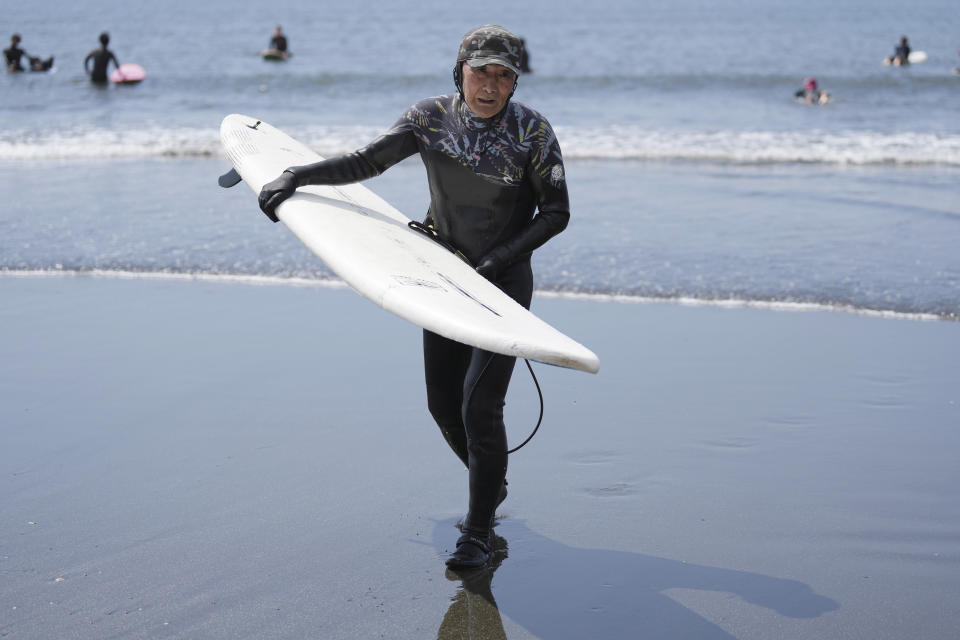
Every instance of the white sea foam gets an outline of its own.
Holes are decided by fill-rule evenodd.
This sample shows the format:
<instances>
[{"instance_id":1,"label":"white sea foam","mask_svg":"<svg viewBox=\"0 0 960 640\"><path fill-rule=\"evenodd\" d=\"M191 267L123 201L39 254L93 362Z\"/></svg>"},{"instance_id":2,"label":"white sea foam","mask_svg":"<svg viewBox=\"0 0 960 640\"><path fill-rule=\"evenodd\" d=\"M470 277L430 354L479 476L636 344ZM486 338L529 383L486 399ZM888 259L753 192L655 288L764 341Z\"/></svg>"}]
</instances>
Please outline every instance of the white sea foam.
<instances>
[{"instance_id":1,"label":"white sea foam","mask_svg":"<svg viewBox=\"0 0 960 640\"><path fill-rule=\"evenodd\" d=\"M133 130L99 129L82 128L38 133L8 131L0 132L0 160L13 160L20 161L108 159L115 158L224 156L217 128L158 127ZM381 132L372 127L325 127L289 132L325 155L349 151L363 145Z\"/></svg>"},{"instance_id":2,"label":"white sea foam","mask_svg":"<svg viewBox=\"0 0 960 640\"><path fill-rule=\"evenodd\" d=\"M219 141L214 130L179 128L147 129L129 131L78 128L68 130L37 133L20 133L8 131L0 134L0 160L47 160L179 156L204 156L219 153Z\"/></svg>"},{"instance_id":3,"label":"white sea foam","mask_svg":"<svg viewBox=\"0 0 960 640\"><path fill-rule=\"evenodd\" d=\"M697 162L719 164L759 164L812 163L836 165L931 165L960 166L960 135L913 132L886 133L871 131L682 131L654 130L631 126L606 126L602 127L557 127L565 158ZM7 131L0 133L0 160L31 161L112 158L216 156L223 154L216 128L187 128L149 127L130 131L82 128L40 132ZM290 127L289 132L325 156L351 151L364 145L382 132L381 128L369 126L309 126L299 129Z\"/></svg>"},{"instance_id":4,"label":"white sea foam","mask_svg":"<svg viewBox=\"0 0 960 640\"><path fill-rule=\"evenodd\" d=\"M792 301L735 299L731 298L717 299L680 296L674 297L660 297L614 294L546 291L536 290L536 297L569 299L626 304L676 304L686 306L701 306L727 308L754 308L794 312L824 311L839 312L875 317L924 321L953 320L958 318L940 316L933 313L909 312L864 308L849 304L819 303ZM226 274L108 270L101 269L81 270L55 268L26 270L0 269L0 277L48 278L53 277L90 277L124 279L199 281L274 286L295 286L340 289L349 287L340 279L316 279L297 277L269 276L250 274Z\"/></svg>"},{"instance_id":5,"label":"white sea foam","mask_svg":"<svg viewBox=\"0 0 960 640\"><path fill-rule=\"evenodd\" d=\"M543 297L592 300L592 301L637 304L663 303L687 306L701 306L727 308L755 308L796 312L823 311L841 312L876 317L931 321L950 319L933 313L905 312L864 308L848 304L803 302L784 300L757 300L730 298L699 298L683 296L667 297L639 296L615 294L538 291L537 295Z\"/></svg>"},{"instance_id":6,"label":"white sea foam","mask_svg":"<svg viewBox=\"0 0 960 640\"><path fill-rule=\"evenodd\" d=\"M610 159L671 160L740 164L813 163L852 165L895 164L927 164L960 165L960 136L910 132L888 133L865 131L826 132L822 131L748 131L676 132L624 127L605 127L593 129L558 127L557 134L563 143L564 157Z\"/></svg>"},{"instance_id":7,"label":"white sea foam","mask_svg":"<svg viewBox=\"0 0 960 640\"><path fill-rule=\"evenodd\" d=\"M298 277L269 276L254 274L222 274L194 272L112 270L102 269L78 270L58 267L51 269L0 269L0 277L46 278L95 277L99 278L198 281L263 285L273 285L315 287L341 289L349 286L340 279L317 279Z\"/></svg>"}]
</instances>

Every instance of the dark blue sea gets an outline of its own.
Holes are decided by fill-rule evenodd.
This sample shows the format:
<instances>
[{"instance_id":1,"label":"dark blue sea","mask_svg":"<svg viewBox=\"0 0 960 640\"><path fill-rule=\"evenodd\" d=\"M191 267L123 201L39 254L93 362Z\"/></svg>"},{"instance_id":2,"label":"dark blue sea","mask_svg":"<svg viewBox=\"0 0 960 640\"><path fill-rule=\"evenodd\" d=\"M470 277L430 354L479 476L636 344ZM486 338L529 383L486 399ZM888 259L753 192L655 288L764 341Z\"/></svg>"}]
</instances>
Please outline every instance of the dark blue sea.
<instances>
[{"instance_id":1,"label":"dark blue sea","mask_svg":"<svg viewBox=\"0 0 960 640\"><path fill-rule=\"evenodd\" d=\"M960 319L960 109L960 14L955 3L936 0L901 1L623 0L590 3L522 2L244 2L163 0L135 5L117 0L89 3L43 0L4 5L4 45L15 30L29 54L56 59L51 73L0 74L0 274L96 275L265 279L272 282L328 282L332 274L285 230L265 220L248 189L219 190L215 178L230 167L218 142L218 124L227 113L245 113L272 123L328 156L358 148L389 127L407 106L423 97L452 91L451 71L460 38L470 27L489 22L503 24L526 39L534 72L522 78L515 98L546 114L557 131L566 161L573 216L569 228L534 255L539 291L625 301L672 300L690 303L816 308L932 319ZM423 217L429 197L420 161L412 158L366 184L413 218ZM138 62L149 74L141 85L98 88L86 81L81 62L105 29L120 62ZM929 59L905 69L881 65L903 34ZM263 62L259 56L277 23L287 32L293 57L286 63ZM793 94L810 75L832 96L823 107L800 104Z\"/></svg>"}]
</instances>

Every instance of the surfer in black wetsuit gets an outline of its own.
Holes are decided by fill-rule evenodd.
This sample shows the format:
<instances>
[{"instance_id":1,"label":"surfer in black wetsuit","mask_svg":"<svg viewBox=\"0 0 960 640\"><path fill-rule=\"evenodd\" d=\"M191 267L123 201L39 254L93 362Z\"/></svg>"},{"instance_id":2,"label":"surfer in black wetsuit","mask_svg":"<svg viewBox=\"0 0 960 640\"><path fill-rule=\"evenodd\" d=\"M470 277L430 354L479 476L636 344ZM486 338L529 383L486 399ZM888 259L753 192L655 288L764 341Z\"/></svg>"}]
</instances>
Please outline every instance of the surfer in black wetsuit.
<instances>
[{"instance_id":1,"label":"surfer in black wetsuit","mask_svg":"<svg viewBox=\"0 0 960 640\"><path fill-rule=\"evenodd\" d=\"M522 45L520 60L520 71L524 74L528 74L533 72L529 65L530 55L524 39L520 37L521 47Z\"/></svg>"},{"instance_id":2,"label":"surfer in black wetsuit","mask_svg":"<svg viewBox=\"0 0 960 640\"><path fill-rule=\"evenodd\" d=\"M909 64L909 57L911 49L908 43L908 40L906 36L902 36L901 39L900 44L896 47L894 57L894 64L903 65Z\"/></svg>"},{"instance_id":3,"label":"surfer in black wetsuit","mask_svg":"<svg viewBox=\"0 0 960 640\"><path fill-rule=\"evenodd\" d=\"M21 40L19 34L13 34L11 40L11 46L3 51L8 72L19 72L26 71L21 61L22 57L26 56L29 61L29 71L40 72L48 71L53 65L54 56L44 59L28 55L24 50L19 47Z\"/></svg>"},{"instance_id":4,"label":"surfer in black wetsuit","mask_svg":"<svg viewBox=\"0 0 960 640\"><path fill-rule=\"evenodd\" d=\"M278 24L275 28L273 36L270 42L269 48L272 50L278 51L282 53L286 53L288 44L285 36L282 31L282 29Z\"/></svg>"},{"instance_id":5,"label":"surfer in black wetsuit","mask_svg":"<svg viewBox=\"0 0 960 640\"><path fill-rule=\"evenodd\" d=\"M511 101L520 70L521 41L503 27L487 25L468 32L461 43L453 76L459 93L425 99L410 107L388 132L356 152L304 166L291 167L261 190L260 207L276 222L275 208L300 186L348 184L376 176L403 159L418 153L426 167L431 197L426 221L441 239L458 249L487 278L528 309L533 291L530 253L566 227L570 213L561 149L549 123L542 115L522 104ZM516 359L470 347L424 330L423 341L428 407L450 447L469 470L469 507L455 551L446 563L453 568L483 566L490 551L490 529L496 507L506 498L507 441L503 419L504 400Z\"/></svg>"},{"instance_id":6,"label":"surfer in black wetsuit","mask_svg":"<svg viewBox=\"0 0 960 640\"><path fill-rule=\"evenodd\" d=\"M25 51L19 47L21 40L19 34L13 34L11 38L11 43L8 49L3 50L6 66L8 72L20 72L25 70L21 63L21 58L26 55Z\"/></svg>"},{"instance_id":7,"label":"surfer in black wetsuit","mask_svg":"<svg viewBox=\"0 0 960 640\"><path fill-rule=\"evenodd\" d=\"M883 64L897 66L905 66L910 64L909 58L911 50L906 36L902 36L899 45L897 45L893 56L886 57Z\"/></svg>"},{"instance_id":8,"label":"surfer in black wetsuit","mask_svg":"<svg viewBox=\"0 0 960 640\"><path fill-rule=\"evenodd\" d=\"M106 47L109 43L109 35L105 32L100 34L99 39L102 47L92 50L86 57L84 61L84 69L90 76L92 82L102 84L108 82L107 69L111 60L118 69L119 65L116 56ZM94 63L91 71L90 66L91 59Z\"/></svg>"}]
</instances>

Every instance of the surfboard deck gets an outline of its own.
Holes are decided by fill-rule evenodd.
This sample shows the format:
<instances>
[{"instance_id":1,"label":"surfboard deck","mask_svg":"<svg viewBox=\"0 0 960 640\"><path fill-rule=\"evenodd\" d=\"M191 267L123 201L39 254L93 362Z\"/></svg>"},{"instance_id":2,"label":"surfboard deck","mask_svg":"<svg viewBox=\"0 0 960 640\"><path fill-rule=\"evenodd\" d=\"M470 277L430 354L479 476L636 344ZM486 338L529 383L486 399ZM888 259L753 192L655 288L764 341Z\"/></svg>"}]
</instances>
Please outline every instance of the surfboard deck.
<instances>
[{"instance_id":1,"label":"surfboard deck","mask_svg":"<svg viewBox=\"0 0 960 640\"><path fill-rule=\"evenodd\" d=\"M276 209L277 217L336 274L364 297L398 316L449 339L497 353L593 373L599 371L599 359L591 350L565 335L520 305L449 250L408 226L410 219L362 185L302 187ZM220 128L221 141L237 173L255 194L288 167L321 161L321 156L269 124L249 116L234 114L225 117ZM224 176L220 185L229 187L233 181Z\"/></svg>"},{"instance_id":2,"label":"surfboard deck","mask_svg":"<svg viewBox=\"0 0 960 640\"><path fill-rule=\"evenodd\" d=\"M121 65L111 73L110 78L111 82L118 84L135 84L140 82L145 79L146 73L143 67L135 63L126 63Z\"/></svg>"}]
</instances>

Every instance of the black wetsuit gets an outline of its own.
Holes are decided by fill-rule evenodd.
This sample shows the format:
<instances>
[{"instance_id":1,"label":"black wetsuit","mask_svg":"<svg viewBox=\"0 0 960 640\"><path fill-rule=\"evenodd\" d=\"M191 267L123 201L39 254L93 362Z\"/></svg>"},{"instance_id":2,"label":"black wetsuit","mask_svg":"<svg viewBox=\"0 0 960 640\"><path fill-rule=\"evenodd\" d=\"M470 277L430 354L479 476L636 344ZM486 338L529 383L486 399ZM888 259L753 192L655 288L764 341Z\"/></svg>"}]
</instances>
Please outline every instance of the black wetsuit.
<instances>
[{"instance_id":1,"label":"black wetsuit","mask_svg":"<svg viewBox=\"0 0 960 640\"><path fill-rule=\"evenodd\" d=\"M411 107L395 124L390 131L359 151L318 163L289 169L299 186L311 184L345 184L373 177L405 158L419 152L426 167L431 196L427 220L443 240L457 247L474 265L495 254L503 267L490 279L527 309L530 305L533 287L530 253L564 228L570 216L561 150L551 127L544 117L524 105L512 101L493 119L474 117L458 94L425 99ZM428 407L451 448L469 469L470 503L464 528L486 536L504 481L507 463L507 441L503 419L504 400L516 358L486 352L424 331L424 356Z\"/></svg>"},{"instance_id":2,"label":"black wetsuit","mask_svg":"<svg viewBox=\"0 0 960 640\"><path fill-rule=\"evenodd\" d=\"M276 35L271 39L270 44L270 48L282 52L287 52L287 40L285 36L281 35Z\"/></svg>"},{"instance_id":3,"label":"black wetsuit","mask_svg":"<svg viewBox=\"0 0 960 640\"><path fill-rule=\"evenodd\" d=\"M104 83L108 81L107 71L109 62L112 60L115 66L119 68L119 64L114 54L105 47L100 47L90 52L84 61L84 68L89 72L92 81L98 83ZM91 59L93 60L93 66L92 73L88 68L88 64Z\"/></svg>"},{"instance_id":4,"label":"black wetsuit","mask_svg":"<svg viewBox=\"0 0 960 640\"><path fill-rule=\"evenodd\" d=\"M911 49L907 43L902 43L896 47L895 52L894 59L898 59L901 64L909 64L909 57Z\"/></svg>"},{"instance_id":5,"label":"black wetsuit","mask_svg":"<svg viewBox=\"0 0 960 640\"><path fill-rule=\"evenodd\" d=\"M21 63L21 57L25 55L25 51L16 46L11 45L11 47L3 51L6 61L7 70L11 72L19 71L23 71L24 69Z\"/></svg>"}]
</instances>

